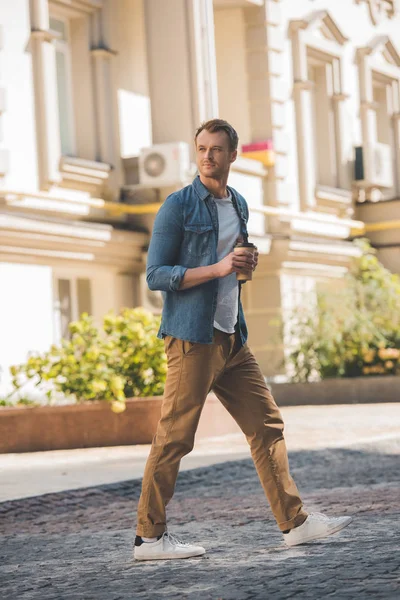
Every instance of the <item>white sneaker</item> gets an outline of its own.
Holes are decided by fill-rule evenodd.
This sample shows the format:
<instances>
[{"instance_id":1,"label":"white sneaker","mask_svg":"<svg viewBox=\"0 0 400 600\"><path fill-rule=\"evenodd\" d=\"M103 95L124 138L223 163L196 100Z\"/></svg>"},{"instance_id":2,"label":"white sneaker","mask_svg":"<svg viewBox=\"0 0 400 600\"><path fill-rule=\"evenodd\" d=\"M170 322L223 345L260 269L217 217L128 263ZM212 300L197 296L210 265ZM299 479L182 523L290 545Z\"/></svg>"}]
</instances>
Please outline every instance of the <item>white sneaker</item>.
<instances>
[{"instance_id":1,"label":"white sneaker","mask_svg":"<svg viewBox=\"0 0 400 600\"><path fill-rule=\"evenodd\" d=\"M167 532L165 532L160 539L154 542L143 542L139 545L135 545L134 550L134 558L137 560L150 560L177 559L188 558L203 555L206 551L203 547L191 545L183 542Z\"/></svg>"},{"instance_id":2,"label":"white sneaker","mask_svg":"<svg viewBox=\"0 0 400 600\"><path fill-rule=\"evenodd\" d=\"M352 521L352 517L345 517L331 518L319 513L311 513L303 524L293 529L288 533L284 535L284 542L289 546L293 546L302 544L328 536L337 532L344 528Z\"/></svg>"}]
</instances>

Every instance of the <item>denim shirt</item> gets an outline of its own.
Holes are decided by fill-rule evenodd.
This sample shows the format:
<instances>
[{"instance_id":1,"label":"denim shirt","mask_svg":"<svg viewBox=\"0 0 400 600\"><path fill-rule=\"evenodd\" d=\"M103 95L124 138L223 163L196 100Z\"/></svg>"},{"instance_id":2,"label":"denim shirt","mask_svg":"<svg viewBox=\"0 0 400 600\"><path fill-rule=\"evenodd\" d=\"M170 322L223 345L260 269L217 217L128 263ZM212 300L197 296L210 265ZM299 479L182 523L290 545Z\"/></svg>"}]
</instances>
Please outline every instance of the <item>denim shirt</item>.
<instances>
[{"instance_id":1,"label":"denim shirt","mask_svg":"<svg viewBox=\"0 0 400 600\"><path fill-rule=\"evenodd\" d=\"M162 290L164 301L161 324L158 337L162 338L168 335L184 340L200 343L211 344L213 340L213 324L217 304L218 278L185 290L178 290L187 269L211 265L217 263L217 249L219 228L217 206L211 194L197 176L192 184L170 195L162 205L155 219L147 260L147 282L150 290ZM246 242L248 238L247 223L249 214L246 201L235 189L228 188L232 195L232 201L240 218L241 234ZM240 298L240 283L239 288L239 306L237 327L242 345L247 341L247 330Z\"/></svg>"}]
</instances>

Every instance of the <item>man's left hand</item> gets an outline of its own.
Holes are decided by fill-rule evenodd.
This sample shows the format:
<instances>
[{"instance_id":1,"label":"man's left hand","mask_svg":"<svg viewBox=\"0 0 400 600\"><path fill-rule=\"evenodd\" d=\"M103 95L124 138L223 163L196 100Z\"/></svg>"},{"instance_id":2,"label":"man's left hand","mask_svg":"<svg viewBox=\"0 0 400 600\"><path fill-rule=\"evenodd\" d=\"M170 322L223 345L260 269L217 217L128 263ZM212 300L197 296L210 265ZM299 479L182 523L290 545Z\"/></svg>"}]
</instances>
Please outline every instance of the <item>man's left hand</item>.
<instances>
[{"instance_id":1,"label":"man's left hand","mask_svg":"<svg viewBox=\"0 0 400 600\"><path fill-rule=\"evenodd\" d=\"M254 263L253 270L254 272L258 265L258 260L259 254L258 250L256 250L253 255Z\"/></svg>"}]
</instances>

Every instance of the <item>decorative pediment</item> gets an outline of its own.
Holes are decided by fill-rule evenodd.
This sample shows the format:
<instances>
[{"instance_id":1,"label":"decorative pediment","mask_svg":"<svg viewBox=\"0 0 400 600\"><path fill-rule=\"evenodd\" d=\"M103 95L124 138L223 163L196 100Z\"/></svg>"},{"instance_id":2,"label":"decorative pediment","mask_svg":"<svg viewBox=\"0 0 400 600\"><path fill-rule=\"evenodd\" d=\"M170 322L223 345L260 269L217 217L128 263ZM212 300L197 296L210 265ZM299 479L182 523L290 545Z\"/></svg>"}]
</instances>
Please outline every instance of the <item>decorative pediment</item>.
<instances>
[{"instance_id":1,"label":"decorative pediment","mask_svg":"<svg viewBox=\"0 0 400 600\"><path fill-rule=\"evenodd\" d=\"M366 47L361 49L364 53L369 55L381 52L383 58L390 64L395 66L400 67L400 54L391 40L388 35L384 35L375 37Z\"/></svg>"},{"instance_id":2,"label":"decorative pediment","mask_svg":"<svg viewBox=\"0 0 400 600\"><path fill-rule=\"evenodd\" d=\"M320 10L312 13L302 20L297 20L291 21L290 27L292 31L295 30L301 29L316 33L318 35L324 38L342 45L346 43L348 39L331 16L327 10Z\"/></svg>"}]
</instances>

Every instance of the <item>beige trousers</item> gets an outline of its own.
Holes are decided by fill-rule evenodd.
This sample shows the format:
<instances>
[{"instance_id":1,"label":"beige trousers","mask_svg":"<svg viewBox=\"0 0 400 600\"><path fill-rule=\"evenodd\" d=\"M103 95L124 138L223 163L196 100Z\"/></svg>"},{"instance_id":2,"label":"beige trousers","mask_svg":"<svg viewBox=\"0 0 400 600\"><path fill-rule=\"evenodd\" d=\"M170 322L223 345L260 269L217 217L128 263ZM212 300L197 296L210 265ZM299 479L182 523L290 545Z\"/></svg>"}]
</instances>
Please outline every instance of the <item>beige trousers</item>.
<instances>
[{"instance_id":1,"label":"beige trousers","mask_svg":"<svg viewBox=\"0 0 400 600\"><path fill-rule=\"evenodd\" d=\"M181 458L192 450L200 415L208 393L212 389L243 431L249 443L253 460L264 491L280 530L288 530L303 523L307 516L303 509L298 490L289 472L287 452L283 434L284 426L280 412L265 382L257 361L247 345L239 348L235 340L235 334L230 335L214 329L214 344L208 345L183 341L169 336L164 339L168 363L168 371L162 407L162 412L145 470L138 510L137 536L153 537L160 535L166 530L166 507L173 495Z\"/></svg>"}]
</instances>

